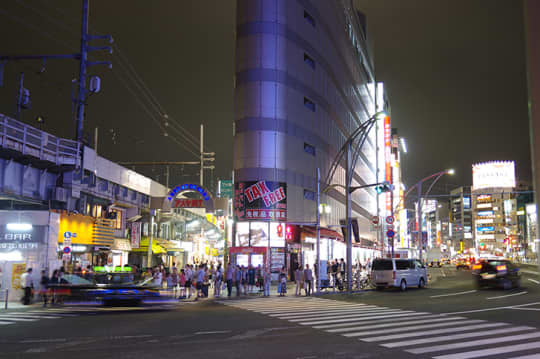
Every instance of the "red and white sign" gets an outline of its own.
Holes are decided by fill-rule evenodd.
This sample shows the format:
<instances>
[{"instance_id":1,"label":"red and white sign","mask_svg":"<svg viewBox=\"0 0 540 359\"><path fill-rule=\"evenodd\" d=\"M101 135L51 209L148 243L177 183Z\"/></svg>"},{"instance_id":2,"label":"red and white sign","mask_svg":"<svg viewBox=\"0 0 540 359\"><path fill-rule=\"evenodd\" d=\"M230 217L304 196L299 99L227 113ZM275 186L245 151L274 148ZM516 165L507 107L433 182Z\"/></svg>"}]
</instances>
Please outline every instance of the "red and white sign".
<instances>
[{"instance_id":1,"label":"red and white sign","mask_svg":"<svg viewBox=\"0 0 540 359\"><path fill-rule=\"evenodd\" d=\"M393 216L387 216L386 219L386 223L390 225L394 223L395 219Z\"/></svg>"},{"instance_id":2,"label":"red and white sign","mask_svg":"<svg viewBox=\"0 0 540 359\"><path fill-rule=\"evenodd\" d=\"M286 198L286 196L283 187L280 187L272 191L267 187L266 181L260 181L247 188L244 193L250 203L257 199L262 198L265 206L268 207Z\"/></svg>"},{"instance_id":3,"label":"red and white sign","mask_svg":"<svg viewBox=\"0 0 540 359\"><path fill-rule=\"evenodd\" d=\"M175 199L173 202L172 207L175 208L204 208L204 200L200 199L199 199L180 198L182 199Z\"/></svg>"},{"instance_id":4,"label":"red and white sign","mask_svg":"<svg viewBox=\"0 0 540 359\"><path fill-rule=\"evenodd\" d=\"M133 249L135 249L140 248L141 232L141 222L135 222L131 223L131 245Z\"/></svg>"},{"instance_id":5,"label":"red and white sign","mask_svg":"<svg viewBox=\"0 0 540 359\"><path fill-rule=\"evenodd\" d=\"M372 223L376 225L379 223L379 217L377 216L373 216L372 219Z\"/></svg>"},{"instance_id":6,"label":"red and white sign","mask_svg":"<svg viewBox=\"0 0 540 359\"><path fill-rule=\"evenodd\" d=\"M286 220L287 216L287 210L269 209L247 209L245 219L249 219L282 220Z\"/></svg>"}]
</instances>

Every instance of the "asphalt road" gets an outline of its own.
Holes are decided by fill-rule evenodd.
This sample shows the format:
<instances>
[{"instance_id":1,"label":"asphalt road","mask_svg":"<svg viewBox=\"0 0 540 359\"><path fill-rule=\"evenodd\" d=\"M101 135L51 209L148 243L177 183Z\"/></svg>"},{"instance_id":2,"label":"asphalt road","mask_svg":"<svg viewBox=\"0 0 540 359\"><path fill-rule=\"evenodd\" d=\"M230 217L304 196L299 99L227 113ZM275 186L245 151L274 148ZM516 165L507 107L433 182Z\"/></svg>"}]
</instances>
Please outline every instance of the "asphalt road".
<instances>
[{"instance_id":1,"label":"asphalt road","mask_svg":"<svg viewBox=\"0 0 540 359\"><path fill-rule=\"evenodd\" d=\"M395 290L369 291L353 295L329 294L316 298L278 297L183 303L168 309L148 308L63 308L0 311L0 358L180 358L197 357L220 358L422 358L459 359L478 357L499 359L506 358L540 358L540 275L523 273L523 288L516 290L474 290L469 272L457 272L452 267L432 270L433 281L425 290L411 289L404 293ZM418 341L414 346L407 344L411 341Z\"/></svg>"}]
</instances>

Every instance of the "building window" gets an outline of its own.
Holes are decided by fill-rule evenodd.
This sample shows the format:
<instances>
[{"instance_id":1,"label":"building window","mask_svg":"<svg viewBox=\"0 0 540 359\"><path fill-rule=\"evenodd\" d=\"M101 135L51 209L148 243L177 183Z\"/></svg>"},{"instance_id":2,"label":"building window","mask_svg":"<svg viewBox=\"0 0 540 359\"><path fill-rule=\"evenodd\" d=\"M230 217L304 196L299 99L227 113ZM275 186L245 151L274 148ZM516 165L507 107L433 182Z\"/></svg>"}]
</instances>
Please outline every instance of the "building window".
<instances>
[{"instance_id":1,"label":"building window","mask_svg":"<svg viewBox=\"0 0 540 359\"><path fill-rule=\"evenodd\" d=\"M309 99L304 97L304 106L308 108L309 109L314 112L316 111L316 107L315 103L310 100Z\"/></svg>"},{"instance_id":2,"label":"building window","mask_svg":"<svg viewBox=\"0 0 540 359\"><path fill-rule=\"evenodd\" d=\"M315 19L306 11L304 11L304 19L314 27L316 26Z\"/></svg>"},{"instance_id":3,"label":"building window","mask_svg":"<svg viewBox=\"0 0 540 359\"><path fill-rule=\"evenodd\" d=\"M315 147L307 143L304 143L304 150L305 152L310 154L314 156L316 155L316 151Z\"/></svg>"},{"instance_id":4,"label":"building window","mask_svg":"<svg viewBox=\"0 0 540 359\"><path fill-rule=\"evenodd\" d=\"M308 190L304 189L304 197L305 199L315 201L315 192L313 191Z\"/></svg>"},{"instance_id":5,"label":"building window","mask_svg":"<svg viewBox=\"0 0 540 359\"><path fill-rule=\"evenodd\" d=\"M310 56L305 53L304 54L304 62L308 65L314 69L315 69L315 62Z\"/></svg>"}]
</instances>

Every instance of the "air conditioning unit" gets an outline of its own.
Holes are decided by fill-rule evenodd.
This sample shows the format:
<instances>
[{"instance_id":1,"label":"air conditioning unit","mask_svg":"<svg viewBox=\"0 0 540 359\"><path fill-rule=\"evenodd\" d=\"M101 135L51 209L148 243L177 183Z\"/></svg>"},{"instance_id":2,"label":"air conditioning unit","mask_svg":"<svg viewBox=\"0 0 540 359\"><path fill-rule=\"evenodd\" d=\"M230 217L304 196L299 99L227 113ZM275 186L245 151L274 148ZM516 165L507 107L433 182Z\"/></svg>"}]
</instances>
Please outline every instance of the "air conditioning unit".
<instances>
[{"instance_id":1,"label":"air conditioning unit","mask_svg":"<svg viewBox=\"0 0 540 359\"><path fill-rule=\"evenodd\" d=\"M62 202L67 202L68 196L68 192L65 188L59 187L55 187L53 190L53 194L52 196L54 200Z\"/></svg>"}]
</instances>

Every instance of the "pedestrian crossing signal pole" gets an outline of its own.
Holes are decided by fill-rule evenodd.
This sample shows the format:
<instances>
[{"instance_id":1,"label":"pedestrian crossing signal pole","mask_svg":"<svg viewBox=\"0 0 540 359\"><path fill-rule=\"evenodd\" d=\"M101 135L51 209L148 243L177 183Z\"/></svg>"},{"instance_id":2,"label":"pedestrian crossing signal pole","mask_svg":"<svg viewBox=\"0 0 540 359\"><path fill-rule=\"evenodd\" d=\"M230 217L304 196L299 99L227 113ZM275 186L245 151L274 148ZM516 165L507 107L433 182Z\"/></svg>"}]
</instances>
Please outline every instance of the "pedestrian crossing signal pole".
<instances>
[{"instance_id":1,"label":"pedestrian crossing signal pole","mask_svg":"<svg viewBox=\"0 0 540 359\"><path fill-rule=\"evenodd\" d=\"M317 294L320 294L320 271L321 273L320 264L320 209L319 211L320 205L320 168L317 168L317 191L316 214L316 260L317 266L316 273L316 284Z\"/></svg>"}]
</instances>

